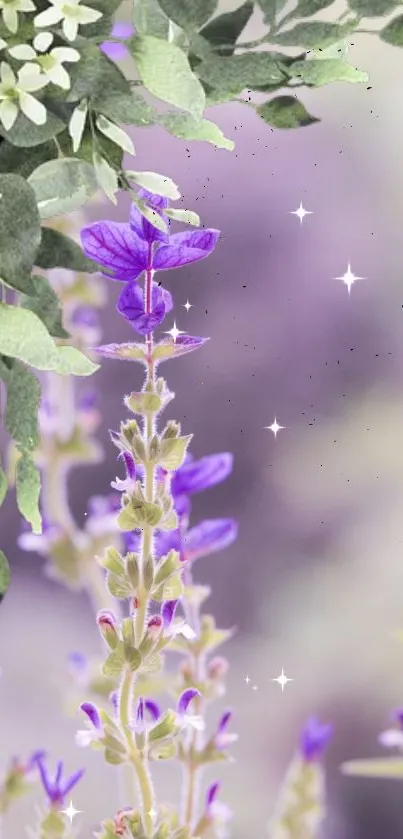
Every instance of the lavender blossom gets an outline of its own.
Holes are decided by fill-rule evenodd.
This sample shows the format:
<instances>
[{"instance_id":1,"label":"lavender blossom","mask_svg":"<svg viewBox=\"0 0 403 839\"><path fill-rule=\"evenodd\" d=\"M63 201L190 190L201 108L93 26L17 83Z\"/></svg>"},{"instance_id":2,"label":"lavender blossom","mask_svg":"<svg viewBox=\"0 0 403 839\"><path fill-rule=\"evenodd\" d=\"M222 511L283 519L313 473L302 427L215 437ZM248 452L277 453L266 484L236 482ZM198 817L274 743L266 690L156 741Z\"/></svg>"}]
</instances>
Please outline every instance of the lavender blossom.
<instances>
[{"instance_id":1,"label":"lavender blossom","mask_svg":"<svg viewBox=\"0 0 403 839\"><path fill-rule=\"evenodd\" d=\"M84 774L84 769L79 770L63 780L64 769L62 760L58 762L55 775L52 781L42 756L38 756L35 761L38 768L42 785L48 799L50 806L60 810L64 805L66 797L81 779Z\"/></svg>"},{"instance_id":2,"label":"lavender blossom","mask_svg":"<svg viewBox=\"0 0 403 839\"><path fill-rule=\"evenodd\" d=\"M303 759L308 762L319 760L331 739L334 731L333 726L329 724L321 724L315 717L311 717L307 722L301 734L300 743L300 749Z\"/></svg>"}]
</instances>

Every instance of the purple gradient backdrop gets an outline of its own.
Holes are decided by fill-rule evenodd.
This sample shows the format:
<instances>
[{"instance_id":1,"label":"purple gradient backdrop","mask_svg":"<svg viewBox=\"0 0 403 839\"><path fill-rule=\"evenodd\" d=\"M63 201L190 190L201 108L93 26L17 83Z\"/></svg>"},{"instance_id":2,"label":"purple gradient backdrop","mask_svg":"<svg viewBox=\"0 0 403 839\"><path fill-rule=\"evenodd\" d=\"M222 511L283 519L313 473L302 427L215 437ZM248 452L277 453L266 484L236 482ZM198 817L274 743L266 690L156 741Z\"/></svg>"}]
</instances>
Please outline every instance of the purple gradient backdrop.
<instances>
[{"instance_id":1,"label":"purple gradient backdrop","mask_svg":"<svg viewBox=\"0 0 403 839\"><path fill-rule=\"evenodd\" d=\"M326 839L376 839L403 834L398 784L340 778L337 765L344 759L382 753L375 740L403 693L401 651L391 635L403 618L402 551L403 458L400 443L403 414L403 345L401 279L401 139L403 127L398 90L393 81L403 69L402 53L365 37L351 51L353 62L371 72L372 90L345 85L308 93L303 100L324 121L315 127L291 133L272 131L248 108L235 104L213 109L210 115L237 144L234 153L172 139L158 129L135 132L136 168L166 173L180 185L184 206L198 211L205 225L222 230L221 243L208 261L164 275L164 284L173 293L178 328L212 338L205 348L163 369L176 397L165 416L181 420L185 434L193 431L195 456L222 450L235 452L233 479L196 499L194 519L215 515L238 517L241 536L231 549L197 564L198 580L212 584L214 593L208 605L223 626L238 624L238 637L226 650L232 666L226 703L233 704L240 740L234 751L238 763L223 769L224 797L235 809L234 838L264 834L275 796L304 718L312 712L336 723L336 736L328 756L331 811ZM43 745L74 769L84 760L88 771L74 802L81 811L82 835L116 806L115 773L103 766L100 757L76 750L73 740L78 718L65 723L59 701L65 682L65 656L72 648L97 653L98 639L88 602L43 579L40 560L14 548L19 526L13 497L1 510L2 544L13 561L13 586L1 610L0 681L1 756ZM106 492L116 473L115 455L106 430L119 424L123 394L141 385L141 371L134 365L105 361L93 380L102 394L104 464L73 473L70 485L72 508L81 522L89 495ZM119 287L111 282L109 305L103 316L104 341L130 340L131 330L113 311ZM116 210L111 204L90 206L86 217L124 219L129 205L122 200ZM165 798L177 795L181 778L158 767L159 786ZM368 278L353 287L350 298L344 285L331 279L344 273L349 260L356 274ZM30 808L25 806L8 821L7 835L14 839L29 820ZM295 680L283 692L271 681L282 669ZM302 202L313 214L302 223L288 213ZM276 417L287 428L276 437L262 429ZM259 689L254 692L243 682L247 673ZM182 306L188 297L193 306L188 314ZM247 35L258 37L258 23Z\"/></svg>"}]
</instances>

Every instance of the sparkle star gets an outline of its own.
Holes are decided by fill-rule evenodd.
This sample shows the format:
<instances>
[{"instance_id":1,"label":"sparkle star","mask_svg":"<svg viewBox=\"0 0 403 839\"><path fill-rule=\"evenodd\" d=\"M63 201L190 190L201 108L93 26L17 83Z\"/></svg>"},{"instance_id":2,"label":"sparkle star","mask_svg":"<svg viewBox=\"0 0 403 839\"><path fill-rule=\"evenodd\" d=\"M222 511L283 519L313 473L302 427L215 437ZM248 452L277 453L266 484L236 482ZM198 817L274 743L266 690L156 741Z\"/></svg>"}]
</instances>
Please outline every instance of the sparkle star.
<instances>
[{"instance_id":1,"label":"sparkle star","mask_svg":"<svg viewBox=\"0 0 403 839\"><path fill-rule=\"evenodd\" d=\"M299 217L301 225L305 216L309 214L313 214L312 211L308 211L303 208L302 202L301 201L299 208L295 211L290 211L290 214L293 214Z\"/></svg>"},{"instance_id":2,"label":"sparkle star","mask_svg":"<svg viewBox=\"0 0 403 839\"><path fill-rule=\"evenodd\" d=\"M187 300L185 304L183 304L183 306L186 310L188 313L189 309L193 306L193 304L189 304L191 303Z\"/></svg>"},{"instance_id":3,"label":"sparkle star","mask_svg":"<svg viewBox=\"0 0 403 839\"><path fill-rule=\"evenodd\" d=\"M285 427L282 426L277 423L277 419L275 418L273 423L269 426L264 427L265 429L270 430L271 430L275 437L276 439L277 434L279 431L284 429Z\"/></svg>"},{"instance_id":4,"label":"sparkle star","mask_svg":"<svg viewBox=\"0 0 403 839\"><path fill-rule=\"evenodd\" d=\"M71 824L75 815L79 814L83 811L79 811L74 808L72 801L71 800L69 806L65 810L61 811L69 820Z\"/></svg>"},{"instance_id":5,"label":"sparkle star","mask_svg":"<svg viewBox=\"0 0 403 839\"><path fill-rule=\"evenodd\" d=\"M148 811L147 815L150 816L153 821L156 815L157 817L157 811L153 808L152 808Z\"/></svg>"},{"instance_id":6,"label":"sparkle star","mask_svg":"<svg viewBox=\"0 0 403 839\"><path fill-rule=\"evenodd\" d=\"M250 680L249 676L246 676L245 680L246 684L249 684Z\"/></svg>"},{"instance_id":7,"label":"sparkle star","mask_svg":"<svg viewBox=\"0 0 403 839\"><path fill-rule=\"evenodd\" d=\"M180 334L185 334L184 331L178 329L176 325L176 322L174 320L174 324L171 330L165 332L165 334L170 335L173 339L175 343L177 338Z\"/></svg>"},{"instance_id":8,"label":"sparkle star","mask_svg":"<svg viewBox=\"0 0 403 839\"><path fill-rule=\"evenodd\" d=\"M352 285L358 280L362 280L366 278L355 276L351 270L351 266L349 262L346 273L343 276L335 278L334 279L343 281L342 282L346 285L348 290L348 294L350 294Z\"/></svg>"},{"instance_id":9,"label":"sparkle star","mask_svg":"<svg viewBox=\"0 0 403 839\"><path fill-rule=\"evenodd\" d=\"M272 679L272 681L277 682L281 687L283 693L284 690L284 686L289 682L294 680L285 676L283 668L280 676L276 678Z\"/></svg>"}]
</instances>

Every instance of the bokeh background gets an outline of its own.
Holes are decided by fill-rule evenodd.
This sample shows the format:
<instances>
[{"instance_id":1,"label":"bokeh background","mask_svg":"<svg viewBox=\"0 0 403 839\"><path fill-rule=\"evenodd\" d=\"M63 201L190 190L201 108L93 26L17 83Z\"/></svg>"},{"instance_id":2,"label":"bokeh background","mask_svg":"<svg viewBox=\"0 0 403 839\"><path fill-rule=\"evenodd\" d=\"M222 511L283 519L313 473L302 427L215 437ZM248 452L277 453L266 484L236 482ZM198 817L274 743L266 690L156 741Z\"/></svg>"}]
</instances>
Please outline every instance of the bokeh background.
<instances>
[{"instance_id":1,"label":"bokeh background","mask_svg":"<svg viewBox=\"0 0 403 839\"><path fill-rule=\"evenodd\" d=\"M216 515L239 518L240 539L231 549L197 564L197 580L211 584L214 592L208 604L222 626L238 625L238 634L225 651L232 663L226 701L234 709L239 741L234 748L236 762L223 769L223 798L234 808L233 839L266 834L272 806L304 721L312 712L336 725L335 738L327 754L329 815L324 834L325 839L377 839L403 836L400 784L341 777L338 766L345 759L383 754L376 735L388 725L389 711L403 701L402 650L393 635L403 622L403 297L401 280L403 197L401 80L403 72L403 52L362 34L350 45L349 60L370 73L370 86L341 84L301 94L305 104L322 122L293 132L270 130L250 108L235 103L213 108L209 114L237 144L234 153L175 139L157 128L133 131L137 154L136 168L166 173L180 185L184 206L198 211L204 224L222 230L220 246L208 261L164 275L164 283L174 295L178 328L212 338L202 351L165 365L164 374L177 396L166 415L180 420L186 433L193 432L195 456L228 449L236 455L233 478L196 499L193 520ZM116 773L92 753L79 751L73 743L78 718L65 720L62 699L67 684L66 655L75 648L94 655L100 645L89 601L44 578L40 558L14 547L20 524L13 497L1 510L2 543L13 564L13 584L0 613L0 695L1 761L43 745L72 770L85 763L88 772L74 797L82 837L117 807ZM107 493L118 468L106 429L118 427L123 394L141 385L141 371L136 366L106 360L92 381L101 392L106 462L72 473L69 488L73 512L81 522L89 495ZM110 283L108 307L103 314L104 342L131 339L130 329L114 312L118 288ZM6 839L18 839L32 815L32 800L10 816L5 829ZM117 208L97 203L88 207L87 218L126 219L128 205L123 200ZM180 770L158 773L159 788L167 799L179 795ZM332 279L345 273L348 261L360 277L349 297L346 286ZM282 671L294 679L283 692L270 680ZM257 14L249 24L245 39L259 38L261 21ZM301 202L313 213L301 223L291 214ZM276 438L264 428L275 418L286 427ZM238 3L227 0L221 9L234 9ZM320 17L335 20L334 7ZM188 299L193 305L188 314L182 305Z\"/></svg>"}]
</instances>

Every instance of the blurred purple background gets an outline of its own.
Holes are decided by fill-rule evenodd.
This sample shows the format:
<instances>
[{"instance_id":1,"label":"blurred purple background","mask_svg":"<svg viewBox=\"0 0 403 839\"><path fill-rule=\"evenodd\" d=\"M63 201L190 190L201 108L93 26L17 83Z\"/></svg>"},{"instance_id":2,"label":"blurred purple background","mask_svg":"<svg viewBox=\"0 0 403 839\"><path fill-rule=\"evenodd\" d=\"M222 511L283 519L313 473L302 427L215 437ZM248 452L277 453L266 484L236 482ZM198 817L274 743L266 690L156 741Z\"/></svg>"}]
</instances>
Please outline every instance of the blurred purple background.
<instances>
[{"instance_id":1,"label":"blurred purple background","mask_svg":"<svg viewBox=\"0 0 403 839\"><path fill-rule=\"evenodd\" d=\"M227 449L235 454L233 478L196 499L193 521L216 515L239 518L240 537L231 549L197 564L197 580L211 583L214 592L207 605L223 627L238 625L238 637L224 650L232 665L225 705L233 705L240 741L233 750L237 762L223 769L223 797L234 809L233 837L264 836L278 789L304 719L313 712L336 725L335 739L328 753L330 813L325 839L373 839L403 835L400 789L396 783L342 778L337 768L342 760L382 754L376 734L388 725L388 712L403 701L401 650L393 635L403 622L403 449L400 442L403 422L403 296L401 290L402 145L403 117L399 80L403 71L403 52L362 35L350 49L350 61L371 74L370 88L342 84L302 94L303 103L323 122L295 132L272 131L248 108L235 103L213 109L209 115L237 145L234 153L171 138L158 128L132 132L137 152L136 167L172 176L183 194L183 206L198 211L204 225L222 230L221 242L208 261L164 275L163 283L173 293L177 326L191 334L212 336L201 351L165 366L163 373L176 396L165 415L180 420L185 433L195 433L192 452L197 456ZM77 648L95 654L100 643L88 601L43 578L40 559L14 548L20 524L12 497L1 510L2 543L13 563L13 586L1 610L0 685L1 758L42 745L74 769L84 761L88 771L74 799L82 836L117 807L115 775L98 756L78 751L73 742L78 718L65 721L60 700L66 683L66 653ZM81 523L89 495L107 493L118 468L106 429L117 427L122 416L122 395L142 385L141 370L133 365L106 360L92 381L102 396L103 429L100 437L108 455L103 465L74 471L70 483L72 509ZM113 309L121 286L109 283L109 305L103 316L104 342L131 340L131 331ZM122 200L117 207L96 203L87 208L86 219L126 219L129 204ZM177 797L181 777L158 767L157 775L164 798ZM30 818L30 804L14 811L7 824L7 837L16 838ZM348 262L360 277L349 296L343 284L332 279L345 273ZM312 213L302 224L291 214L301 202ZM283 692L272 680L283 669L292 681ZM264 428L276 418L285 428L276 438ZM250 23L246 39L260 36L260 20ZM194 305L187 314L183 306L187 299Z\"/></svg>"}]
</instances>

